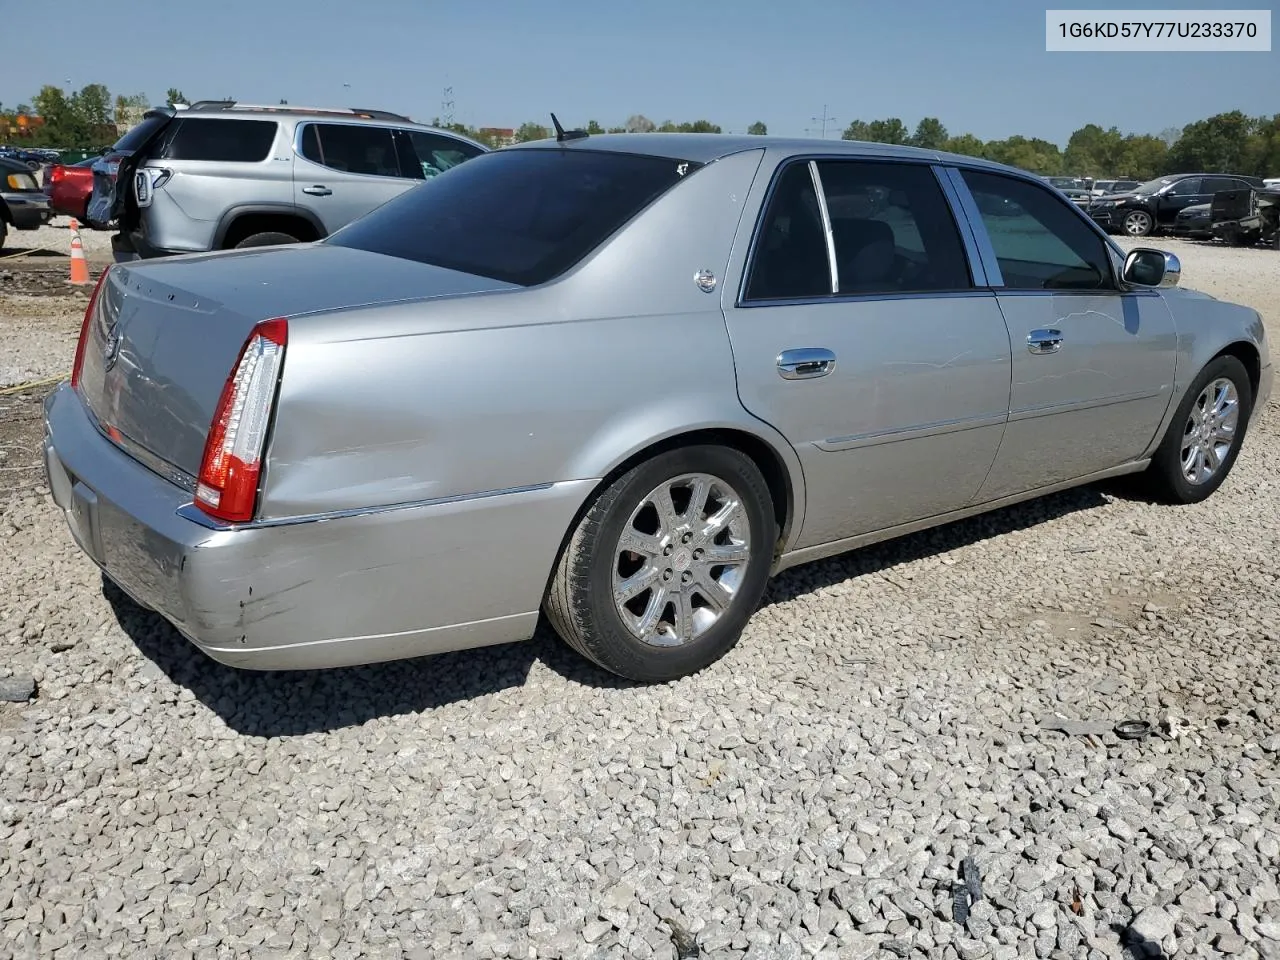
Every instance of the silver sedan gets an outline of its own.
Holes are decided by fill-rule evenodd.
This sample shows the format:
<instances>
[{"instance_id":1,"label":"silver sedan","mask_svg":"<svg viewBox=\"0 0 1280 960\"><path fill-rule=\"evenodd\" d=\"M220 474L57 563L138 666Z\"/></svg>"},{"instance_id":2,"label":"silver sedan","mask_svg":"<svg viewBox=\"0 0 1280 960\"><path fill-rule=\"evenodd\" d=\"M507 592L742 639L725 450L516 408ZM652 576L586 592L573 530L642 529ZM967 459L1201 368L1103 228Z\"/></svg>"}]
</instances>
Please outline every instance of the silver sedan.
<instances>
[{"instance_id":1,"label":"silver sedan","mask_svg":"<svg viewBox=\"0 0 1280 960\"><path fill-rule=\"evenodd\" d=\"M735 646L771 575L796 564L1103 478L1140 473L1154 496L1182 504L1204 500L1225 480L1274 379L1262 321L1256 311L1180 288L1177 257L1149 248L1124 254L1071 202L1034 175L970 158L875 144L687 134L572 135L485 154L412 190L321 242L113 265L92 295L70 379L46 401L46 461L51 491L80 547L136 602L159 612L211 658L237 667L272 669L356 664L529 639L541 615L579 652L614 673L644 681L667 681L707 667Z\"/></svg>"}]
</instances>

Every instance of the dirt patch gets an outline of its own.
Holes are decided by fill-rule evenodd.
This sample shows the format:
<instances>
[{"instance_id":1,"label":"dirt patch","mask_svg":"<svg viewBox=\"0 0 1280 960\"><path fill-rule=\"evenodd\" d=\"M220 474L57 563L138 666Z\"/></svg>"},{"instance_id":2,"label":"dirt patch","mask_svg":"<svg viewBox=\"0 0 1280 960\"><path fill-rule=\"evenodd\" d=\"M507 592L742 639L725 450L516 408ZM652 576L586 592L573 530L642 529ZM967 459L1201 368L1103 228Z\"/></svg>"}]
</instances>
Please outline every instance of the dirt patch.
<instances>
[{"instance_id":1,"label":"dirt patch","mask_svg":"<svg viewBox=\"0 0 1280 960\"><path fill-rule=\"evenodd\" d=\"M43 400L54 387L49 385L14 394L0 395L0 503L4 503L10 495L42 485L45 481L40 451L43 437Z\"/></svg>"}]
</instances>

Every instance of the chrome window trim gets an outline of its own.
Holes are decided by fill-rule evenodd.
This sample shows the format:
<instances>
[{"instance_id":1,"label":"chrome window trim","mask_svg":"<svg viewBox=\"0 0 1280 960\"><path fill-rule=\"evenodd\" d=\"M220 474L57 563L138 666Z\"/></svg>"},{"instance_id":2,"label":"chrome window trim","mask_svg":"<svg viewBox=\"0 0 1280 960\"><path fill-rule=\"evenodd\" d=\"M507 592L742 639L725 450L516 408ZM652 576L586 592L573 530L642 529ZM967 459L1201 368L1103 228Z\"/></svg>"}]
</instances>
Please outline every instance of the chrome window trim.
<instances>
[{"instance_id":1,"label":"chrome window trim","mask_svg":"<svg viewBox=\"0 0 1280 960\"><path fill-rule=\"evenodd\" d=\"M861 302L880 302L902 300L918 300L987 297L995 296L996 291L986 288L973 287L960 289L925 291L873 293L861 292L854 294L846 294L786 299L753 300L743 304L736 309L752 309L762 307L797 306L815 306L833 304L845 304Z\"/></svg>"},{"instance_id":2,"label":"chrome window trim","mask_svg":"<svg viewBox=\"0 0 1280 960\"><path fill-rule=\"evenodd\" d=\"M808 167L818 204L823 229L829 269L829 277L832 295L839 295L839 275L834 243L833 230L824 190L816 160L809 160Z\"/></svg>"}]
</instances>

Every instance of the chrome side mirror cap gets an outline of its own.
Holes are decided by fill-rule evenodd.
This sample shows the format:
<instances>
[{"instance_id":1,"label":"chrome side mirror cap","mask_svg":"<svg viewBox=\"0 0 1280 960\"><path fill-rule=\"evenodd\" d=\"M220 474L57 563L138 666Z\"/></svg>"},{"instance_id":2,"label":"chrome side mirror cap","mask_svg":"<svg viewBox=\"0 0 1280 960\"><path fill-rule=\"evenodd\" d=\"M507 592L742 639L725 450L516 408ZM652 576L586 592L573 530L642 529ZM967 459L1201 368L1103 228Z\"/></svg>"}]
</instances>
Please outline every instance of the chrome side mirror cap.
<instances>
[{"instance_id":1,"label":"chrome side mirror cap","mask_svg":"<svg viewBox=\"0 0 1280 960\"><path fill-rule=\"evenodd\" d=\"M1135 248L1129 252L1125 259L1122 275L1125 282L1143 286L1164 288L1176 286L1180 281L1181 267L1179 258L1174 253L1152 248Z\"/></svg>"}]
</instances>

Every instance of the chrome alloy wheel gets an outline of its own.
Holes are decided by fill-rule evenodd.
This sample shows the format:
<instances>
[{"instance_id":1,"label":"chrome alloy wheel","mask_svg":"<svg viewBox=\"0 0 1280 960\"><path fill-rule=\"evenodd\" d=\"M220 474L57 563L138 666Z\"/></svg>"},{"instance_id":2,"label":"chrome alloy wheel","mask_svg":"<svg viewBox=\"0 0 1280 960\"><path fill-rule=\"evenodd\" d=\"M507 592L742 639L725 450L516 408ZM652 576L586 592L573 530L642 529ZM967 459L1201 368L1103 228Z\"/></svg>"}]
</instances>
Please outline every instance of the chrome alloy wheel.
<instances>
[{"instance_id":1,"label":"chrome alloy wheel","mask_svg":"<svg viewBox=\"0 0 1280 960\"><path fill-rule=\"evenodd\" d=\"M615 607L624 625L637 639L655 646L680 646L699 637L716 622L731 605L744 578L750 554L750 524L740 495L727 482L706 473L680 475L661 484L643 498L624 526L615 550L612 580Z\"/></svg>"},{"instance_id":2,"label":"chrome alloy wheel","mask_svg":"<svg viewBox=\"0 0 1280 960\"><path fill-rule=\"evenodd\" d=\"M1181 470L1184 477L1191 484L1203 484L1215 475L1226 458L1235 439L1239 420L1239 398L1236 386L1229 378L1217 378L1204 388L1193 405L1183 431L1180 449Z\"/></svg>"},{"instance_id":3,"label":"chrome alloy wheel","mask_svg":"<svg viewBox=\"0 0 1280 960\"><path fill-rule=\"evenodd\" d=\"M1124 217L1123 224L1125 231L1132 236L1144 236L1149 232L1151 225L1151 217L1143 211L1134 211L1129 213Z\"/></svg>"}]
</instances>

